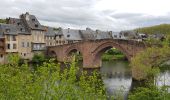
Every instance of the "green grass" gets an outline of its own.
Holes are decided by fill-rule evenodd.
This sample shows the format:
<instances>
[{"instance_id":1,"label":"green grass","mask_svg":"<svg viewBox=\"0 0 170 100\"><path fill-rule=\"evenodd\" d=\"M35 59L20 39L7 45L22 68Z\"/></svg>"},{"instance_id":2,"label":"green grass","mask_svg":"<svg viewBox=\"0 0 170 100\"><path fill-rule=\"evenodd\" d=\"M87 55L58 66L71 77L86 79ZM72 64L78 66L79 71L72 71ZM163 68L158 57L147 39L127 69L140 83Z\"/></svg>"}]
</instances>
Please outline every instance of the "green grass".
<instances>
[{"instance_id":1,"label":"green grass","mask_svg":"<svg viewBox=\"0 0 170 100\"><path fill-rule=\"evenodd\" d=\"M135 29L135 31L144 33L149 34L155 34L156 33L165 34L165 35L170 33L170 24L159 24L161 25L157 25L148 27L139 28Z\"/></svg>"},{"instance_id":2,"label":"green grass","mask_svg":"<svg viewBox=\"0 0 170 100\"><path fill-rule=\"evenodd\" d=\"M102 59L102 60L107 61L112 60L116 60L125 59L126 58L125 55L120 55L122 54L116 55L103 54Z\"/></svg>"}]
</instances>

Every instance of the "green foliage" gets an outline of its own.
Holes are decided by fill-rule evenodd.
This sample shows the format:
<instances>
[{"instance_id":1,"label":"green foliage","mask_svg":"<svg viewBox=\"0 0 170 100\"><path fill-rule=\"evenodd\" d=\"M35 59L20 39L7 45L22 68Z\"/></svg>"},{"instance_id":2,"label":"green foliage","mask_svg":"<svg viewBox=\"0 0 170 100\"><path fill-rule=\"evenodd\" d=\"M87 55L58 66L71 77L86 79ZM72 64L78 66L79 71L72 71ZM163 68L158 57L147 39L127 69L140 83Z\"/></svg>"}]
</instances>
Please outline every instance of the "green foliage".
<instances>
[{"instance_id":1,"label":"green foliage","mask_svg":"<svg viewBox=\"0 0 170 100\"><path fill-rule=\"evenodd\" d=\"M120 51L114 48L111 49L110 48L107 52L106 50L106 54L113 55L122 55L124 54Z\"/></svg>"},{"instance_id":2,"label":"green foliage","mask_svg":"<svg viewBox=\"0 0 170 100\"><path fill-rule=\"evenodd\" d=\"M35 54L32 59L32 62L37 63L41 63L45 61L45 56L42 54Z\"/></svg>"},{"instance_id":3,"label":"green foliage","mask_svg":"<svg viewBox=\"0 0 170 100\"><path fill-rule=\"evenodd\" d=\"M154 83L154 77L158 74L160 69L164 63L165 62L169 60L170 60L170 54L169 49L170 51L169 41L169 37L167 37L161 44L160 48L159 46L147 48L146 50L141 52L134 57L131 62L132 70L132 76L137 80L145 80L146 82L146 83L145 87L139 87L134 90L129 96L129 100L170 100L170 95L168 92L168 86L157 87Z\"/></svg>"},{"instance_id":4,"label":"green foliage","mask_svg":"<svg viewBox=\"0 0 170 100\"><path fill-rule=\"evenodd\" d=\"M0 23L6 23L6 20L4 19L0 19Z\"/></svg>"},{"instance_id":5,"label":"green foliage","mask_svg":"<svg viewBox=\"0 0 170 100\"><path fill-rule=\"evenodd\" d=\"M110 49L103 54L102 56L102 60L106 60L105 61L116 59L114 60L125 59L126 58L124 54L120 51L114 48Z\"/></svg>"},{"instance_id":6,"label":"green foliage","mask_svg":"<svg viewBox=\"0 0 170 100\"><path fill-rule=\"evenodd\" d=\"M140 87L134 90L133 93L132 92L129 96L129 100L170 100L170 95L167 91L167 88L160 88L160 89L155 86L151 86L147 87Z\"/></svg>"},{"instance_id":7,"label":"green foliage","mask_svg":"<svg viewBox=\"0 0 170 100\"><path fill-rule=\"evenodd\" d=\"M20 59L19 55L14 53L9 54L7 55L8 63L13 65L17 65L19 63Z\"/></svg>"},{"instance_id":8,"label":"green foliage","mask_svg":"<svg viewBox=\"0 0 170 100\"><path fill-rule=\"evenodd\" d=\"M148 27L141 28L135 29L135 31L144 33L148 34L152 34L157 33L165 34L165 35L170 33L170 24L163 24L159 25Z\"/></svg>"},{"instance_id":9,"label":"green foliage","mask_svg":"<svg viewBox=\"0 0 170 100\"><path fill-rule=\"evenodd\" d=\"M132 70L132 75L136 78L134 79L140 80L144 79L149 76L153 76L158 73L159 73L159 66L164 62L170 59L170 51L169 53L170 47L168 46L167 48L166 46L161 48L157 47L151 47L147 49L146 50L141 52L134 57L131 62Z\"/></svg>"},{"instance_id":10,"label":"green foliage","mask_svg":"<svg viewBox=\"0 0 170 100\"><path fill-rule=\"evenodd\" d=\"M98 78L98 73L93 73L93 75L89 76L88 77L87 72L82 72L80 76L80 79L77 79L77 75L78 67L76 67L76 63L73 61L67 68L62 71L61 72L60 65L53 62L53 60L50 60L49 63L45 62L35 70L31 70L31 68L26 64L20 65L22 66L14 65L0 65L0 94L1 100L83 100L81 99L88 100L105 100L106 98L101 80L99 79Z\"/></svg>"}]
</instances>

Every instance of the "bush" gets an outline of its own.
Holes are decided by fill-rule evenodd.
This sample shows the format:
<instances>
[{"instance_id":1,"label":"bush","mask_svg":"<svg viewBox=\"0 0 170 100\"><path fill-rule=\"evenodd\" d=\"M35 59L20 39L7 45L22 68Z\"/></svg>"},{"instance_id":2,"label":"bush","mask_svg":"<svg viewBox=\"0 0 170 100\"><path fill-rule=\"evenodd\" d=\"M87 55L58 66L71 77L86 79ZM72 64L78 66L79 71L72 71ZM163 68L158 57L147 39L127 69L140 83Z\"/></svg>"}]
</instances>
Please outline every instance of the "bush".
<instances>
[{"instance_id":1,"label":"bush","mask_svg":"<svg viewBox=\"0 0 170 100\"><path fill-rule=\"evenodd\" d=\"M49 63L45 62L40 66L37 67L37 70L31 70L31 68L26 64L22 64L21 66L15 65L0 65L0 96L2 100L52 100L50 99L57 100L79 100L83 99L88 100L102 100L106 99L106 98L103 86L101 80L97 78L98 74L94 72L92 76L88 76L86 72L82 72L79 79L78 80L76 76L78 69L75 62L72 62L69 66L71 67L68 67L61 72L60 68L60 64L57 64L52 61L54 60L50 60Z\"/></svg>"}]
</instances>

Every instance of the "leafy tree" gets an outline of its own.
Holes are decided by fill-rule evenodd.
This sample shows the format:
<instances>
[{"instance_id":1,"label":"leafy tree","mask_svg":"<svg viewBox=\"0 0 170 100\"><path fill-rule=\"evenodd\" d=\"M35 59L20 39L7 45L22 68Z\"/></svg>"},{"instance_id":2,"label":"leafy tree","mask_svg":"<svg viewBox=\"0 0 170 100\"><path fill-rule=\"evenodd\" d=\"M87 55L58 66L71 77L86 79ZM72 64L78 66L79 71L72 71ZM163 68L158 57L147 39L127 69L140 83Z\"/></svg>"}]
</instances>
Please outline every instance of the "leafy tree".
<instances>
[{"instance_id":1,"label":"leafy tree","mask_svg":"<svg viewBox=\"0 0 170 100\"><path fill-rule=\"evenodd\" d=\"M4 19L0 19L0 23L6 23L6 20Z\"/></svg>"},{"instance_id":2,"label":"leafy tree","mask_svg":"<svg viewBox=\"0 0 170 100\"><path fill-rule=\"evenodd\" d=\"M129 96L129 100L169 100L170 98L170 93L168 93L168 90L169 86L167 86L157 87L154 83L154 77L159 73L159 69L163 64L165 62L169 60L170 60L170 54L169 49L170 51L169 41L169 37L167 37L165 41L162 42L162 46L160 47L151 47L142 52L138 54L132 59L131 63L132 69L132 73L136 80L145 80L145 86L143 87L139 87L134 90Z\"/></svg>"},{"instance_id":3,"label":"leafy tree","mask_svg":"<svg viewBox=\"0 0 170 100\"><path fill-rule=\"evenodd\" d=\"M37 63L41 63L45 61L45 56L44 55L40 53L41 54L35 54L32 59L32 62Z\"/></svg>"},{"instance_id":4,"label":"leafy tree","mask_svg":"<svg viewBox=\"0 0 170 100\"><path fill-rule=\"evenodd\" d=\"M7 55L8 63L8 64L17 65L19 63L20 59L19 55L14 53L9 54Z\"/></svg>"},{"instance_id":5,"label":"leafy tree","mask_svg":"<svg viewBox=\"0 0 170 100\"><path fill-rule=\"evenodd\" d=\"M105 96L105 92L104 88L100 79L98 79L99 75L98 73L94 72L93 75L88 76L86 72L81 72L80 77L81 78L77 78L78 67L76 67L76 62L73 61L73 62L62 71L61 70L60 64L56 64L53 60L48 61L50 62L45 62L37 67L37 70L33 70L26 64L22 64L21 66L17 65L0 65L0 96L2 100L52 100L50 99L57 100L83 100L81 99L90 100L104 100L108 97Z\"/></svg>"}]
</instances>

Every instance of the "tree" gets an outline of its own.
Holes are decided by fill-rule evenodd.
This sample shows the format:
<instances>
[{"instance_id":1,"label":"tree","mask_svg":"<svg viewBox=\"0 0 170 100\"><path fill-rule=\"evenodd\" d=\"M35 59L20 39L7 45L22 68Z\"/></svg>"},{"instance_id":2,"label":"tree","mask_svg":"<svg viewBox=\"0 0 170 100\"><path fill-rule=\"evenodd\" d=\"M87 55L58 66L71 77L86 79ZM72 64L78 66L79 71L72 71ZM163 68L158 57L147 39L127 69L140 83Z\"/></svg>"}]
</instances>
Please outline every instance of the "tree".
<instances>
[{"instance_id":1,"label":"tree","mask_svg":"<svg viewBox=\"0 0 170 100\"><path fill-rule=\"evenodd\" d=\"M78 67L76 67L76 62L73 61L68 67L62 71L61 72L60 65L61 64L57 64L52 60L48 61L50 62L45 62L37 67L37 70L31 70L27 64L22 64L21 66L17 65L0 65L0 96L2 100L52 100L50 99L57 100L78 100L82 99L89 100L105 100L106 98L104 88L102 84L100 79L98 79L98 75L95 71L92 75L88 76L86 72L81 72L80 77L81 78L77 78Z\"/></svg>"}]
</instances>

